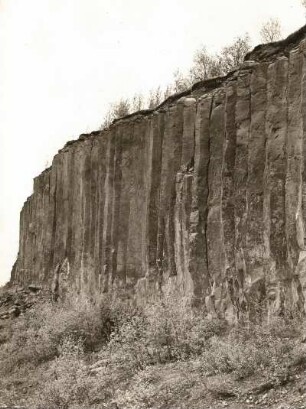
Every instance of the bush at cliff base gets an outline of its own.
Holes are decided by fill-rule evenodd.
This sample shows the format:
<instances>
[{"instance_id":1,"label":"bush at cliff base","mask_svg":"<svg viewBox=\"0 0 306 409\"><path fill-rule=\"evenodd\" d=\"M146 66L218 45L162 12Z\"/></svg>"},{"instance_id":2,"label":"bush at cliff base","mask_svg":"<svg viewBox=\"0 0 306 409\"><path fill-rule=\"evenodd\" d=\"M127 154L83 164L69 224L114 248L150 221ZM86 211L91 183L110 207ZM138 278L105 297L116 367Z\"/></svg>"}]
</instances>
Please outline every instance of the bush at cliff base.
<instances>
[{"instance_id":1,"label":"bush at cliff base","mask_svg":"<svg viewBox=\"0 0 306 409\"><path fill-rule=\"evenodd\" d=\"M232 327L221 320L207 320L203 311L193 309L174 297L139 308L119 302L104 300L95 304L84 298L69 297L64 303L45 302L35 306L21 317L8 324L0 355L2 381L0 396L0 403L13 394L7 391L8 385L17 384L25 370L32 375L32 384L30 396L14 391L15 404L27 404L31 407L68 409L79 407L88 408L110 403L115 400L119 406L126 408L145 408L154 407L159 408L175 406L175 400L194 395L212 380L229 375L232 382L263 374L276 384L282 382L293 362L306 362L305 347L300 341L302 326L298 319L277 318L269 324L252 324L248 322ZM218 390L219 384L215 384L211 389Z\"/></svg>"}]
</instances>

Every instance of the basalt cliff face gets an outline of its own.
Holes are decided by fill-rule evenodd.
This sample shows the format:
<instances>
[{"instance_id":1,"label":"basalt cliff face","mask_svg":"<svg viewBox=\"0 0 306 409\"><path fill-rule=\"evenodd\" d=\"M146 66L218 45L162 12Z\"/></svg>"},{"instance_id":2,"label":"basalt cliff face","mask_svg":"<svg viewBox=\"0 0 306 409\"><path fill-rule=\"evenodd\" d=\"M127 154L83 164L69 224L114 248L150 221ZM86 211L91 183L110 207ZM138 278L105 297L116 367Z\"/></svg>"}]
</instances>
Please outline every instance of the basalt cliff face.
<instances>
[{"instance_id":1,"label":"basalt cliff face","mask_svg":"<svg viewBox=\"0 0 306 409\"><path fill-rule=\"evenodd\" d=\"M52 166L34 180L34 193L27 199L21 212L19 256L13 269L11 281L19 284L38 283L53 286L53 292L59 295L68 288L93 294L110 293L114 294L127 293L139 300L172 291L203 305L211 316L237 317L242 311L251 313L263 304L270 314L294 310L305 311L306 283L306 249L305 244L306 196L306 26L283 41L254 48L240 68L224 77L199 83L185 93L171 97L155 110L136 113L115 122L109 129L81 136L79 140L70 142L54 157Z\"/></svg>"}]
</instances>

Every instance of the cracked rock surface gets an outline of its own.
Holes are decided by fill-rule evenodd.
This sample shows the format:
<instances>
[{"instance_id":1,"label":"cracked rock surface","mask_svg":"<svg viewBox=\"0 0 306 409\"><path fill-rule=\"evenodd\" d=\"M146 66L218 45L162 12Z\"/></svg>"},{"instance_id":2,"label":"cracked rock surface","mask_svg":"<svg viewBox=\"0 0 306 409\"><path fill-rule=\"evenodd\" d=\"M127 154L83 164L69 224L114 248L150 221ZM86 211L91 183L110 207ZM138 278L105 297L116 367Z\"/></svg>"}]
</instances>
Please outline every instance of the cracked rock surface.
<instances>
[{"instance_id":1,"label":"cracked rock surface","mask_svg":"<svg viewBox=\"0 0 306 409\"><path fill-rule=\"evenodd\" d=\"M241 312L253 315L257 306L263 303L269 314L294 310L305 311L306 283L306 258L305 235L306 209L306 26L285 40L256 48L240 68L224 77L195 84L188 92L171 97L155 110L146 110L115 121L109 129L81 136L79 140L70 142L55 156L52 165L34 180L34 191L24 204L20 219L20 245L17 261L13 269L11 281L23 285L33 283L51 286L58 297L69 288L93 294L109 293L118 294L125 292L141 301L168 291L174 291L196 303L204 305L209 315L235 320Z\"/></svg>"}]
</instances>

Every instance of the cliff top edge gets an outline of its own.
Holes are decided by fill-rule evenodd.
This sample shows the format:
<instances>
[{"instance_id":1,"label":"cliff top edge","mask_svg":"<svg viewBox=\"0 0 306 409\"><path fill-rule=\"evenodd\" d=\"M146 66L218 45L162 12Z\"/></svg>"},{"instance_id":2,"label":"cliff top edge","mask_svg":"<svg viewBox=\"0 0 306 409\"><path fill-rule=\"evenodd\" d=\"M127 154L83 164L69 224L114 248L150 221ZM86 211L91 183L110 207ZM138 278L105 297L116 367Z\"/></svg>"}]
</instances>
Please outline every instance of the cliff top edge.
<instances>
[{"instance_id":1,"label":"cliff top edge","mask_svg":"<svg viewBox=\"0 0 306 409\"><path fill-rule=\"evenodd\" d=\"M57 153L61 153L69 147L78 143L97 136L111 128L114 125L121 121L141 117L148 116L174 103L183 97L193 95L193 93L199 90L202 90L203 94L219 87L227 80L231 78L239 70L245 68L244 65L248 62L252 62L256 63L263 62L271 62L277 58L283 56L288 56L289 52L298 46L300 42L306 38L306 24L299 29L284 39L274 42L258 45L245 56L244 63L224 76L215 77L203 80L195 83L188 89L182 92L176 93L170 96L153 109L145 109L134 112L114 120L107 129L93 131L87 134L83 133L76 139L68 141ZM47 173L51 170L52 164L50 167L44 170L41 174L34 178L34 180Z\"/></svg>"}]
</instances>

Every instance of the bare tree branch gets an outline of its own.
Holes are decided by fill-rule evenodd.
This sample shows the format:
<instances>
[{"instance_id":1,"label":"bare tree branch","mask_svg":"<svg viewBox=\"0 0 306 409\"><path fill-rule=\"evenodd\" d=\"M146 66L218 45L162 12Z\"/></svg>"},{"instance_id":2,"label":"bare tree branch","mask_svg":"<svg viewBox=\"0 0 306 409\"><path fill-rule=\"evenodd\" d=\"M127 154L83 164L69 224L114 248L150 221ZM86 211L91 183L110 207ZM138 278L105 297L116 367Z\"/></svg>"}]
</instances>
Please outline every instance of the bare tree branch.
<instances>
[{"instance_id":1,"label":"bare tree branch","mask_svg":"<svg viewBox=\"0 0 306 409\"><path fill-rule=\"evenodd\" d=\"M271 18L263 24L261 28L260 33L261 40L263 43L267 43L280 40L282 36L281 33L282 30L281 27L279 20L274 18ZM305 3L306 4L306 0L303 0Z\"/></svg>"}]
</instances>

